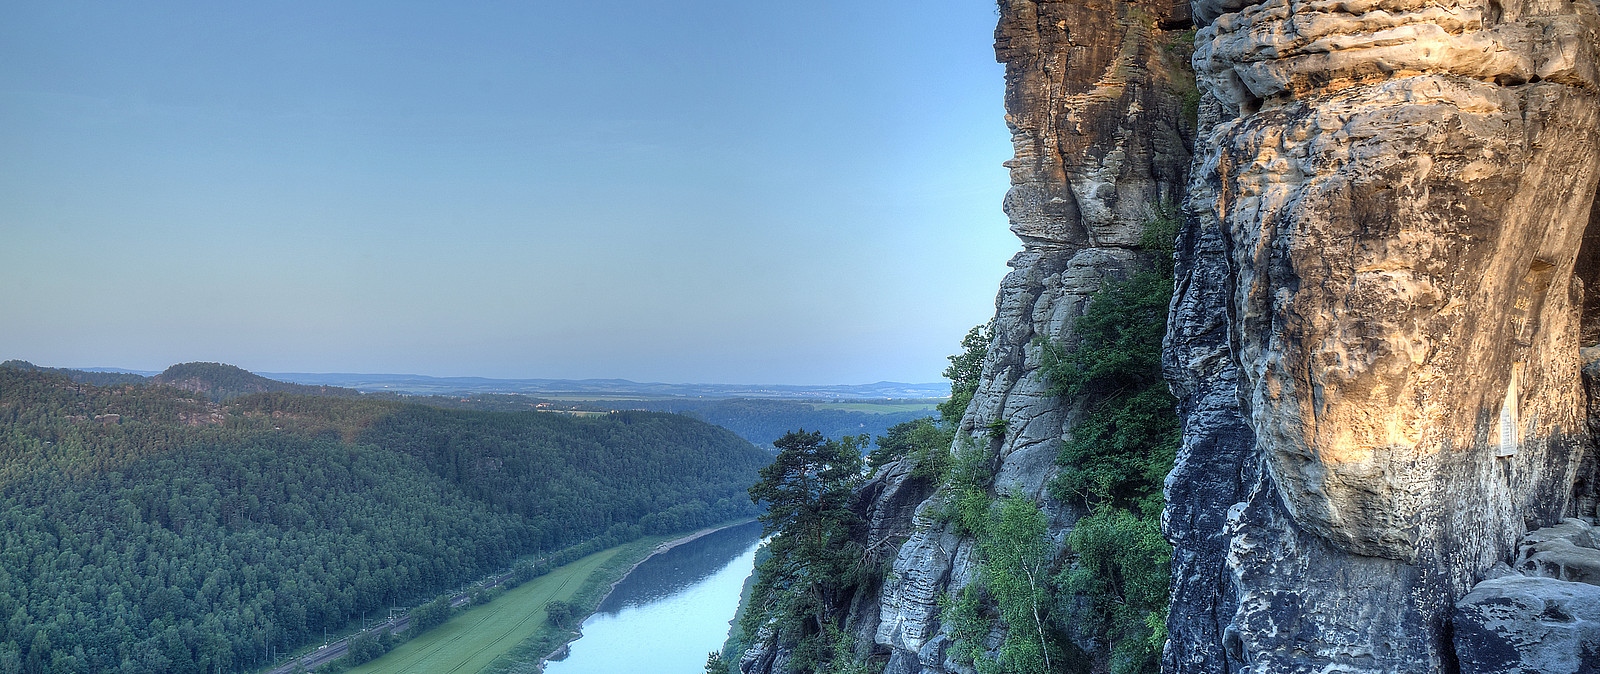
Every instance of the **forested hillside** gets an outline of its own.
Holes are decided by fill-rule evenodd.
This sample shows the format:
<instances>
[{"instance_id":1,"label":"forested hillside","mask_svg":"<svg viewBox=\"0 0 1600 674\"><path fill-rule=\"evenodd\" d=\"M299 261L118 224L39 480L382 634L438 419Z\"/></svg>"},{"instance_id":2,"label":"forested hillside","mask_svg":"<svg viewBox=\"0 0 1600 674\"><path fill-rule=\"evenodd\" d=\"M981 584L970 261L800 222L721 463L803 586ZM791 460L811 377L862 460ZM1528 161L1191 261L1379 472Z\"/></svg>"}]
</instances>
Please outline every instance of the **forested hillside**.
<instances>
[{"instance_id":1,"label":"forested hillside","mask_svg":"<svg viewBox=\"0 0 1600 674\"><path fill-rule=\"evenodd\" d=\"M128 372L97 372L65 368L55 368L38 366L28 361L16 359L0 362L0 368L6 368L33 371L42 371L63 375L75 382L105 386L139 384L147 383L150 379L142 375Z\"/></svg>"},{"instance_id":2,"label":"forested hillside","mask_svg":"<svg viewBox=\"0 0 1600 674\"><path fill-rule=\"evenodd\" d=\"M838 440L851 435L882 435L896 425L934 415L933 409L914 409L924 400L871 400L851 401L862 407L885 411L866 411L819 407L819 403L805 400L750 398L711 399L697 398L558 400L515 394L482 393L465 396L412 396L390 393L366 393L367 398L413 402L433 407L485 411L516 411L537 410L587 413L629 409L668 412L686 415L723 427L760 446L768 446L787 432L797 428L814 429L828 438Z\"/></svg>"},{"instance_id":3,"label":"forested hillside","mask_svg":"<svg viewBox=\"0 0 1600 674\"><path fill-rule=\"evenodd\" d=\"M383 401L271 394L247 396L220 404L166 387L83 385L51 373L0 368L0 674L55 671L201 672L246 670L366 615L378 615L532 554L599 538L606 542L724 520L751 512L743 493L767 455L725 430L680 416L641 412L582 418L533 413L458 412Z\"/></svg>"},{"instance_id":4,"label":"forested hillside","mask_svg":"<svg viewBox=\"0 0 1600 674\"><path fill-rule=\"evenodd\" d=\"M295 384L269 379L232 365L209 362L192 362L173 365L151 379L153 383L166 385L204 395L213 401L220 401L255 393L275 392L323 396L356 397L360 395L358 390L333 386Z\"/></svg>"}]
</instances>

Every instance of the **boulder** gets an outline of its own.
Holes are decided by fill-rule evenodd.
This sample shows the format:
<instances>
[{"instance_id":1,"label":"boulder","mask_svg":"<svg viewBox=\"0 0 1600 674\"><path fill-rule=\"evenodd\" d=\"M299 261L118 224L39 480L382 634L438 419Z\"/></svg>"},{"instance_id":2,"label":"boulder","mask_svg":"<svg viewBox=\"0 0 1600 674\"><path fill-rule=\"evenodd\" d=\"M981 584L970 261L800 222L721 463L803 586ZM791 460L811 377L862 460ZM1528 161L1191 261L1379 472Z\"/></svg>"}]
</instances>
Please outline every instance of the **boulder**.
<instances>
[{"instance_id":1,"label":"boulder","mask_svg":"<svg viewBox=\"0 0 1600 674\"><path fill-rule=\"evenodd\" d=\"M1566 674L1600 672L1600 587L1550 578L1511 575L1482 582L1456 604L1454 615L1454 645L1462 674Z\"/></svg>"}]
</instances>

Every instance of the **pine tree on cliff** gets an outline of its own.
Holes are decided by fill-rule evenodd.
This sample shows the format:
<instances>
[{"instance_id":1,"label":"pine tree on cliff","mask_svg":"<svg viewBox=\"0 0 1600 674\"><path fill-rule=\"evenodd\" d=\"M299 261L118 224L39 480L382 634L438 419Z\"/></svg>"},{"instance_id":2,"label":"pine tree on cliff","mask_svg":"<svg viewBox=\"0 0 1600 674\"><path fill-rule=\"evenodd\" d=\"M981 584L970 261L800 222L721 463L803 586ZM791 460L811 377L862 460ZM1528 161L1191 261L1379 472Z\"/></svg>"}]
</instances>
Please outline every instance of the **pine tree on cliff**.
<instances>
[{"instance_id":1,"label":"pine tree on cliff","mask_svg":"<svg viewBox=\"0 0 1600 674\"><path fill-rule=\"evenodd\" d=\"M841 615L839 603L859 572L860 546L850 542L850 526L858 519L849 506L861 472L861 450L868 436L848 436L839 441L825 440L821 432L790 431L773 444L781 451L772 464L760 470L761 480L749 489L752 500L768 508L761 517L766 534L774 536L770 544L771 557L760 566L756 594L775 599L763 619L776 619L776 627L796 644L796 657L801 663L826 660L832 646L818 636L829 633L829 616Z\"/></svg>"}]
</instances>

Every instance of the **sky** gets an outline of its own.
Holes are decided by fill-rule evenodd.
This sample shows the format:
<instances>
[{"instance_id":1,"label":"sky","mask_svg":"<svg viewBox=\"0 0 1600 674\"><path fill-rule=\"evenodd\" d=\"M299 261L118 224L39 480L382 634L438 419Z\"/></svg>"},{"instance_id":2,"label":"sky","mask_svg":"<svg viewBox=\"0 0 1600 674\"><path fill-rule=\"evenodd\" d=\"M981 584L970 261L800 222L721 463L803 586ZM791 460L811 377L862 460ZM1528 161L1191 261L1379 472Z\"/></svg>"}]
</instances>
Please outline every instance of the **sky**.
<instances>
[{"instance_id":1,"label":"sky","mask_svg":"<svg viewBox=\"0 0 1600 674\"><path fill-rule=\"evenodd\" d=\"M1020 247L1000 209L1011 151L1003 110L1003 71L992 50L994 4L975 0L863 0L766 3L737 0L431 3L355 2L214 3L5 3L0 9L0 356L51 366L159 370L179 361L221 361L258 371L399 373L510 378L624 378L638 381L803 384L936 381L968 328L990 319L1006 260Z\"/></svg>"}]
</instances>

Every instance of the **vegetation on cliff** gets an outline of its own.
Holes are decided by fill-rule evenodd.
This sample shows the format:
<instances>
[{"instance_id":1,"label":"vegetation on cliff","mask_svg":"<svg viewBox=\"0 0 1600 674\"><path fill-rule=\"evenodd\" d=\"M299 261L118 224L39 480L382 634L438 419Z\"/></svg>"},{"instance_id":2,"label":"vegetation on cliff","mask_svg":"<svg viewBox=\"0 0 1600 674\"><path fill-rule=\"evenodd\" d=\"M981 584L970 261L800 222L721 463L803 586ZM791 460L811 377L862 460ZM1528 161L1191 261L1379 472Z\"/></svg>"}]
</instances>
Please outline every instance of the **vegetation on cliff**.
<instances>
[{"instance_id":1,"label":"vegetation on cliff","mask_svg":"<svg viewBox=\"0 0 1600 674\"><path fill-rule=\"evenodd\" d=\"M953 639L950 655L984 674L1025 674L1102 671L1124 674L1154 672L1164 639L1171 549L1159 533L1163 481L1172 465L1179 435L1174 401L1161 375L1161 347L1172 290L1172 252L1178 214L1159 208L1146 226L1140 243L1149 265L1126 278L1106 280L1074 324L1074 343L1035 342L1051 392L1083 412L1059 450L1057 476L1049 485L1050 496L1084 513L1066 536L1064 552L1053 539L1048 515L1033 499L996 493L994 443L1010 431L1004 417L958 441L956 431L978 384L993 328L981 325L965 335L962 354L951 357L952 398L938 420L922 419L892 427L865 459L873 474L896 462L912 477L936 488L944 505L932 514L974 543L972 583L942 599L941 623ZM802 463L798 454L775 463L752 494L769 503L786 483L788 499L811 498L807 507L787 506L783 513L803 512L813 519L803 526L794 515L769 516L769 527L786 548L764 564L734 644L768 640L768 648L788 652L786 672L876 671L884 661L865 658L872 647L850 641L846 601L880 585L888 568L867 564L859 549L860 525L849 504L837 495L823 508L820 493L836 494L854 481L830 465L831 481L821 481L823 465ZM782 444L814 453L822 449L821 438L790 434ZM731 669L736 648L709 658L708 673ZM1003 627L996 643L993 627Z\"/></svg>"},{"instance_id":2,"label":"vegetation on cliff","mask_svg":"<svg viewBox=\"0 0 1600 674\"><path fill-rule=\"evenodd\" d=\"M752 512L743 492L768 457L727 431L677 415L637 412L582 419L560 415L455 412L381 401L261 393L220 404L166 387L100 387L76 384L59 375L0 367L0 672L87 671L209 672L251 669L351 621L419 600L527 555L585 542L607 546L645 534L702 526Z\"/></svg>"},{"instance_id":3,"label":"vegetation on cliff","mask_svg":"<svg viewBox=\"0 0 1600 674\"><path fill-rule=\"evenodd\" d=\"M948 502L944 515L976 543L979 565L976 581L945 601L943 617L955 638L954 654L984 674L1090 671L1098 667L1097 647L1084 650L1083 643L1098 643L1109 657L1102 665L1116 674L1156 671L1165 631L1171 549L1159 534L1163 479L1171 468L1179 436L1174 401L1161 377L1160 352L1172 286L1172 246L1177 215L1163 209L1148 222L1141 245L1153 255L1151 267L1122 280L1106 282L1073 326L1077 342L1070 347L1044 340L1037 341L1052 391L1085 410L1057 457L1060 471L1049 487L1052 496L1087 510L1067 535L1068 558L1053 560L1046 519L1038 504L1025 498L993 496L987 451L973 445L958 453L947 483ZM997 648L989 643L989 625L997 620L1007 628ZM996 424L991 432L1004 433L1004 424Z\"/></svg>"},{"instance_id":4,"label":"vegetation on cliff","mask_svg":"<svg viewBox=\"0 0 1600 674\"><path fill-rule=\"evenodd\" d=\"M1058 459L1063 469L1050 487L1056 498L1077 500L1091 512L1076 523L1066 542L1077 558L1056 577L1068 603L1066 612L1078 630L1088 632L1110 647L1110 670L1116 674L1156 671L1165 633L1171 549L1159 533L1163 480L1171 470L1179 440L1176 404L1161 376L1161 347L1172 290L1172 251L1179 216L1171 209L1162 209L1149 221L1140 244L1153 253L1153 266L1125 280L1106 284L1075 325L1079 343L1071 352L1051 346L1045 350L1047 371L1061 396L1086 403L1086 416L1073 430Z\"/></svg>"},{"instance_id":5,"label":"vegetation on cliff","mask_svg":"<svg viewBox=\"0 0 1600 674\"><path fill-rule=\"evenodd\" d=\"M1055 497L1079 502L1091 512L1076 523L1066 542L1078 559L1057 578L1062 590L1072 599L1068 612L1077 627L1095 635L1110 647L1112 673L1155 672L1166 633L1171 548L1161 536L1162 485L1173 464L1180 437L1176 403L1161 375L1161 347L1173 285L1172 250L1178 221L1176 213L1166 209L1149 221L1141 245L1155 253L1153 267L1121 282L1107 283L1075 326L1080 342L1074 350L1046 347L1046 367L1058 393L1073 401L1086 401L1086 416L1073 430L1058 459L1063 469L1050 487Z\"/></svg>"},{"instance_id":6,"label":"vegetation on cliff","mask_svg":"<svg viewBox=\"0 0 1600 674\"><path fill-rule=\"evenodd\" d=\"M831 441L818 432L792 431L774 443L781 451L750 492L752 499L770 505L762 519L773 539L759 554L754 581L741 599L739 622L721 653L708 653L706 673L737 672L738 657L746 647L764 639L781 644L790 654L789 671L825 674L866 674L877 669L860 656L860 645L844 632L843 620L852 600L864 588L881 583L888 569L869 563L870 556L861 541L860 494L852 492L864 481L862 454L869 436L859 435ZM950 448L962 416L977 387L992 328L981 324L965 335L962 353L949 357L951 364L943 374L953 382L950 401L939 405L940 419L925 417L899 423L875 438L876 447L866 454L864 469L869 475L896 461L909 462L911 476L932 488L969 469L952 460Z\"/></svg>"},{"instance_id":7,"label":"vegetation on cliff","mask_svg":"<svg viewBox=\"0 0 1600 674\"><path fill-rule=\"evenodd\" d=\"M853 589L867 571L860 564L863 547L852 539L851 527L860 520L851 509L855 488L861 480L861 450L867 441L867 436L850 436L841 441L825 440L819 432L788 432L774 444L780 450L775 460L760 471L761 478L749 491L752 501L767 507L761 518L764 534L773 536L768 545L770 555L758 567L754 595L764 598L761 610L746 613L746 632L769 626L794 650L793 665L800 671L826 671L833 663L840 639L834 617L843 613Z\"/></svg>"}]
</instances>

